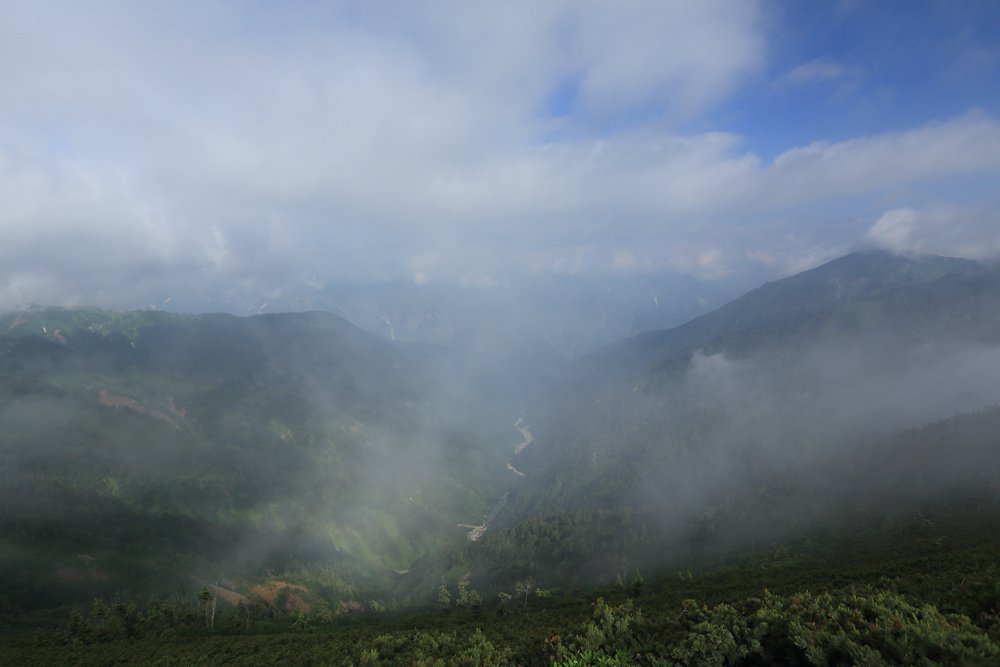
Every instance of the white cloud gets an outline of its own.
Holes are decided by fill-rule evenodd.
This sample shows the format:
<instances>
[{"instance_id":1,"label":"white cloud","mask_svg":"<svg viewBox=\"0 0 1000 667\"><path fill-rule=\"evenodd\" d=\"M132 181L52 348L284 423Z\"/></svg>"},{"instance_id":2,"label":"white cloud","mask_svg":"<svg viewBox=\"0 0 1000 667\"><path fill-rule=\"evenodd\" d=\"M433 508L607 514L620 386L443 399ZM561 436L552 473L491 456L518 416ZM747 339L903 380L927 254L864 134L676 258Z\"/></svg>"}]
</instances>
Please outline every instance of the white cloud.
<instances>
[{"instance_id":1,"label":"white cloud","mask_svg":"<svg viewBox=\"0 0 1000 667\"><path fill-rule=\"evenodd\" d=\"M966 206L944 205L936 204L916 210L908 208L890 210L883 213L867 231L866 237L880 247L899 253L928 253L957 256L986 261L993 260L1000 256L1000 211Z\"/></svg>"},{"instance_id":2,"label":"white cloud","mask_svg":"<svg viewBox=\"0 0 1000 667\"><path fill-rule=\"evenodd\" d=\"M1000 122L977 112L954 119L901 132L894 132L833 143L818 142L784 152L775 159L768 171L779 178L791 198L802 192L809 194L848 194L866 192L899 185L916 184L926 180L1000 168Z\"/></svg>"},{"instance_id":3,"label":"white cloud","mask_svg":"<svg viewBox=\"0 0 1000 667\"><path fill-rule=\"evenodd\" d=\"M882 247L891 251L899 253L908 252L915 249L913 236L916 219L916 213L912 209L902 208L888 211L881 215L867 232L867 237Z\"/></svg>"},{"instance_id":4,"label":"white cloud","mask_svg":"<svg viewBox=\"0 0 1000 667\"><path fill-rule=\"evenodd\" d=\"M626 109L633 105L665 103L676 113L689 114L721 98L739 84L741 78L757 73L762 67L765 48L761 11L757 2L735 3L708 0L695 3L640 0L608 3L598 1L586 3L587 9L576 16L579 29L573 44L581 72L579 95L585 108L598 113Z\"/></svg>"},{"instance_id":5,"label":"white cloud","mask_svg":"<svg viewBox=\"0 0 1000 667\"><path fill-rule=\"evenodd\" d=\"M65 5L54 13L35 3L0 3L0 259L0 308L19 299L125 305L192 289L271 288L288 283L324 284L337 279L504 277L504 271L649 270L673 266L715 278L734 271L750 246L777 267L815 247L840 247L886 210L907 206L919 211L951 199L941 184L957 178L983 179L1000 172L1000 123L985 113L973 113L924 127L792 148L768 164L748 149L745 138L731 132L680 130L766 69L769 14L757 2L470 2L444 2L322 4L293 13L273 4L202 3ZM831 210L831 218L860 221L819 239L800 232L802 209ZM944 247L976 247L987 231L955 214ZM836 63L816 61L796 70L801 79L834 77ZM547 111L558 90L572 112L556 118Z\"/></svg>"}]
</instances>

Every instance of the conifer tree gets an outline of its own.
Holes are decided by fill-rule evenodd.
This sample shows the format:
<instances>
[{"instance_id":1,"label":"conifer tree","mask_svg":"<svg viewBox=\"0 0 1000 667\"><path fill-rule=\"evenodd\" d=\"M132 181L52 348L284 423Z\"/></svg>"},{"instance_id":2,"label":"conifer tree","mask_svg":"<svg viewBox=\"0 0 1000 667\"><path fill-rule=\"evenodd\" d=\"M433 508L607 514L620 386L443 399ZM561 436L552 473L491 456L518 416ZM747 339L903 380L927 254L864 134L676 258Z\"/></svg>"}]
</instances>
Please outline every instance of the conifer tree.
<instances>
[{"instance_id":1,"label":"conifer tree","mask_svg":"<svg viewBox=\"0 0 1000 667\"><path fill-rule=\"evenodd\" d=\"M482 599L479 593L474 589L472 589L469 594L469 603L474 614L479 615L482 610Z\"/></svg>"},{"instance_id":2,"label":"conifer tree","mask_svg":"<svg viewBox=\"0 0 1000 667\"><path fill-rule=\"evenodd\" d=\"M498 595L498 599L497 616L500 617L507 615L508 611L508 604L512 597L510 594L501 591Z\"/></svg>"},{"instance_id":3,"label":"conifer tree","mask_svg":"<svg viewBox=\"0 0 1000 667\"><path fill-rule=\"evenodd\" d=\"M446 611L451 607L451 595L445 580L442 579L438 592L437 600L438 606L441 610Z\"/></svg>"}]
</instances>

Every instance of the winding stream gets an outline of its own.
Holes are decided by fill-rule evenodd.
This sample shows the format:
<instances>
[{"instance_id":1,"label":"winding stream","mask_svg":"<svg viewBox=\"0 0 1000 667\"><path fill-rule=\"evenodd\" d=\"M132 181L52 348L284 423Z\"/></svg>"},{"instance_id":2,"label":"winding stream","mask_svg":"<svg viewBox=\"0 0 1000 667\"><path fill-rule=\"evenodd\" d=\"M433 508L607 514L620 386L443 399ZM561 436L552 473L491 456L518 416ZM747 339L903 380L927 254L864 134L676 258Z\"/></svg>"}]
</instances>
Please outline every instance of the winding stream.
<instances>
[{"instance_id":1,"label":"winding stream","mask_svg":"<svg viewBox=\"0 0 1000 667\"><path fill-rule=\"evenodd\" d=\"M457 524L461 527L469 529L468 536L469 541L477 541L486 532L497 516L507 503L509 496L509 490L501 496L480 525ZM513 464L514 459L528 446L533 443L534 437L530 430L530 426L524 423L524 418L520 417L513 426L521 433L523 440L514 445L514 456L506 467L517 475L524 477L525 473L517 469Z\"/></svg>"}]
</instances>

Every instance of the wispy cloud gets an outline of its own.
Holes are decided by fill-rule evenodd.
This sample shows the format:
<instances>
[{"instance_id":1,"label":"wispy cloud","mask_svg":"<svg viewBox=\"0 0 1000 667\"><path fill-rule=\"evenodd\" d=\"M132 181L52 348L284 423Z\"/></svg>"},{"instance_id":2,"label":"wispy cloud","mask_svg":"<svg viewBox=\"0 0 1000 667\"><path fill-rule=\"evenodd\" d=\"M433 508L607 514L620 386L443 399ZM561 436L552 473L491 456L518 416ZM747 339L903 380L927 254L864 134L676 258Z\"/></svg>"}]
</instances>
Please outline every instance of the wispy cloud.
<instances>
[{"instance_id":1,"label":"wispy cloud","mask_svg":"<svg viewBox=\"0 0 1000 667\"><path fill-rule=\"evenodd\" d=\"M820 58L802 64L792 69L784 78L788 83L798 85L816 82L834 81L845 77L848 73L847 69L829 58Z\"/></svg>"}]
</instances>

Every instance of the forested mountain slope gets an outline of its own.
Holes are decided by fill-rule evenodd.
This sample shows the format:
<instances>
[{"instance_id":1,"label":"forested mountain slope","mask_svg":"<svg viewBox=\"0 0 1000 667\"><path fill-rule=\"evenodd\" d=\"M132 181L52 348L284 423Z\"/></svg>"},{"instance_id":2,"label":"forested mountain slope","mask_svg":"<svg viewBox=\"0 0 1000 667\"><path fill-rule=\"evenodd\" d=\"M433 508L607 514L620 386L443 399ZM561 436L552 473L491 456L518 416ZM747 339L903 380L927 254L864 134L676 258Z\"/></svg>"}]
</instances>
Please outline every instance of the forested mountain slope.
<instances>
[{"instance_id":1,"label":"forested mountain slope","mask_svg":"<svg viewBox=\"0 0 1000 667\"><path fill-rule=\"evenodd\" d=\"M941 308L954 297L971 301L974 308L969 317L981 318L986 314L978 300L993 298L990 290L1000 282L996 268L985 267L968 260L930 255L907 257L880 251L855 252L799 274L761 286L711 312L675 328L651 332L613 344L591 356L582 367L608 373L629 373L661 364L670 364L696 351L739 354L763 347L814 341L819 336L849 333L853 330L873 332L878 326L901 328L916 322L947 322Z\"/></svg>"},{"instance_id":2,"label":"forested mountain slope","mask_svg":"<svg viewBox=\"0 0 1000 667\"><path fill-rule=\"evenodd\" d=\"M403 350L362 331L333 314L311 313L240 318L222 315L182 316L159 313L45 309L12 314L0 319L0 472L3 602L14 607L50 606L66 599L117 590L184 590L195 579L258 577L301 569L324 573L323 585L346 596L358 586L389 578L422 555L465 535L455 524L480 517L505 487L513 416L497 404L487 408L438 359L414 349Z\"/></svg>"},{"instance_id":3,"label":"forested mountain slope","mask_svg":"<svg viewBox=\"0 0 1000 667\"><path fill-rule=\"evenodd\" d=\"M470 581L487 593L529 575L554 584L595 582L638 567L653 569L777 546L830 525L853 526L914 516L920 509L995 503L997 406L1000 402L1000 271L963 260L859 253L764 287L680 327L621 342L569 366L450 352L441 348L384 341L331 314L315 313L250 317L41 308L0 317L0 473L3 477L3 567L19 575L4 580L3 600L9 609L50 606L115 590L170 591L214 581L245 593L264 580L293 582L336 604L362 595L420 603L432 597L440 579ZM536 438L515 454L515 419Z\"/></svg>"},{"instance_id":4,"label":"forested mountain slope","mask_svg":"<svg viewBox=\"0 0 1000 667\"><path fill-rule=\"evenodd\" d=\"M546 563L561 562L560 576L607 576L625 563L653 565L730 552L780 540L838 521L916 511L926 503L942 503L955 490L995 498L999 442L990 428L975 428L974 444L952 444L943 425L920 435L910 431L958 414L990 408L984 416L968 415L956 425L995 423L1000 396L1000 270L942 257L898 257L882 253L859 253L763 287L683 326L623 342L581 361L571 382L558 388L559 403L536 424L536 441L515 463L526 474L481 545L471 548L472 558L486 571L521 554L517 561L540 577L554 572Z\"/></svg>"}]
</instances>

